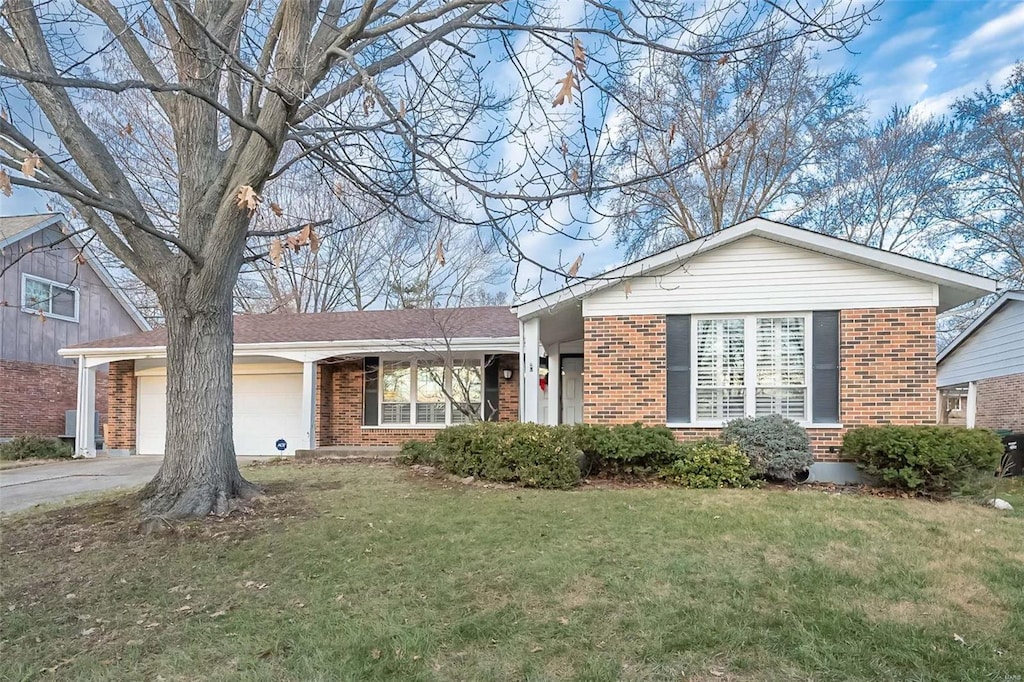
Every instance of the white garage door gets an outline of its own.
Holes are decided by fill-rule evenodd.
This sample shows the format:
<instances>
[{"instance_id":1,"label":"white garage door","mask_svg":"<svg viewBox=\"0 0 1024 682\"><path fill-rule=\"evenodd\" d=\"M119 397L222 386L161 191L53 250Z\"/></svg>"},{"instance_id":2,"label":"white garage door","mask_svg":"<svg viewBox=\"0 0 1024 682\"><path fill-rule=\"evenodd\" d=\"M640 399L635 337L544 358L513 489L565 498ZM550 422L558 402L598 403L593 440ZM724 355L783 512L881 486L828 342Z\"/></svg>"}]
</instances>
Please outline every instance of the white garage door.
<instances>
[{"instance_id":1,"label":"white garage door","mask_svg":"<svg viewBox=\"0 0 1024 682\"><path fill-rule=\"evenodd\" d=\"M304 435L301 416L302 372L267 374L235 374L234 379L234 440L237 455L263 455L292 454ZM137 450L139 454L163 454L166 429L166 377L155 375L138 377ZM288 447L282 452L277 451L276 444L279 439L286 441Z\"/></svg>"}]
</instances>

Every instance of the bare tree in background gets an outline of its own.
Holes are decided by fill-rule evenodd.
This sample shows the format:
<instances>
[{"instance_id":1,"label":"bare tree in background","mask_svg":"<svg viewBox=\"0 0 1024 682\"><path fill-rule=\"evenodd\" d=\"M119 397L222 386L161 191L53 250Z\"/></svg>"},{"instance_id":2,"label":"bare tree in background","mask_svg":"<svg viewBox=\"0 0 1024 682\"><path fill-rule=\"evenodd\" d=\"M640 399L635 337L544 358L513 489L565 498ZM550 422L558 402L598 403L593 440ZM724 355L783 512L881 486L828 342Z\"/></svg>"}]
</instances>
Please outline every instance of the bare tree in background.
<instances>
[{"instance_id":1,"label":"bare tree in background","mask_svg":"<svg viewBox=\"0 0 1024 682\"><path fill-rule=\"evenodd\" d=\"M998 90L989 85L956 102L953 108L955 128L947 138L945 162L955 168L955 178L948 191L950 199L943 215L961 240L955 251L960 264L986 275L1002 279L1019 286L1024 285L1024 62L1018 62L1002 88Z\"/></svg>"},{"instance_id":2,"label":"bare tree in background","mask_svg":"<svg viewBox=\"0 0 1024 682\"><path fill-rule=\"evenodd\" d=\"M941 152L949 129L945 120L916 115L908 108L893 108L885 119L872 126L862 125L830 154L821 156L814 172L803 177L798 190L799 204L790 219L794 224L852 241L895 252L916 251L919 255L942 231L944 206L948 203L948 189L952 176L952 168Z\"/></svg>"},{"instance_id":3,"label":"bare tree in background","mask_svg":"<svg viewBox=\"0 0 1024 682\"><path fill-rule=\"evenodd\" d=\"M830 155L860 118L860 108L854 101L852 91L857 82L850 73L822 74L817 67L812 40L803 39L789 43L752 44L745 49L715 61L692 60L659 53L622 88L621 96L632 105L613 125L619 129L607 162L631 175L652 174L651 180L622 187L610 204L617 238L631 256L642 255L713 233L743 220L778 208L791 196L803 174Z\"/></svg>"},{"instance_id":4,"label":"bare tree in background","mask_svg":"<svg viewBox=\"0 0 1024 682\"><path fill-rule=\"evenodd\" d=\"M697 62L716 62L753 43L791 44L798 36L817 35L842 44L858 32L872 6L829 0L809 8L796 1L750 5L736 0L684 8L667 0L639 0L622 8L591 0L582 1L579 18L562 20L563 4L541 0L509 4L491 0L343 0L262 2L155 0L147 2L6 0L0 8L0 73L8 103L0 124L0 191L14 185L63 195L109 250L157 295L167 330L167 434L163 465L144 493L144 511L172 518L226 511L234 499L258 492L238 471L232 435L233 288L252 240L289 236L305 249L316 245L310 226L329 217L300 214L264 195L274 179L299 166L315 169L329 181L342 180L387 206L415 197L437 218L460 224L487 224L517 256L516 235L554 202L578 196L587 201L636 178L605 179L593 171L608 109L626 106L608 86L655 52ZM119 121L105 130L83 117L99 91L146 99L157 119ZM290 218L292 224L270 232L253 227L253 216L269 211ZM488 66L500 58L506 67L498 80ZM162 163L174 173L148 172ZM131 65L120 74L110 63ZM154 142L133 143L143 133Z\"/></svg>"}]
</instances>

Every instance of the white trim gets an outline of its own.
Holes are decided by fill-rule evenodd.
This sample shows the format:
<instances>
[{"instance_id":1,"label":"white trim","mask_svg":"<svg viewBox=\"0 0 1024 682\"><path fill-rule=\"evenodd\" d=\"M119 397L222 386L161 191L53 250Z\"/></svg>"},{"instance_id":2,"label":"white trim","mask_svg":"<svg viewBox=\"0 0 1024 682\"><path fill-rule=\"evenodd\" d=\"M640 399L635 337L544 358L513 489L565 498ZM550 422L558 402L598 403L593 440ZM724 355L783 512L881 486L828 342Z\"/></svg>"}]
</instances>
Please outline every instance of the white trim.
<instances>
[{"instance_id":1,"label":"white trim","mask_svg":"<svg viewBox=\"0 0 1024 682\"><path fill-rule=\"evenodd\" d=\"M71 284L67 284L44 277L23 272L21 280L20 304L22 312L34 315L41 315L46 318L78 323L80 315L80 300L81 296L79 288ZM32 280L45 284L51 288L55 286L74 293L74 316L72 317L44 311L26 306L26 292L28 280ZM49 301L51 310L54 296L51 291Z\"/></svg>"},{"instance_id":2,"label":"white trim","mask_svg":"<svg viewBox=\"0 0 1024 682\"><path fill-rule=\"evenodd\" d=\"M966 407L965 424L966 428L974 428L976 424L977 408L978 386L976 381L971 381L968 385L967 403Z\"/></svg>"},{"instance_id":3,"label":"white trim","mask_svg":"<svg viewBox=\"0 0 1024 682\"><path fill-rule=\"evenodd\" d=\"M939 285L965 290L975 298L995 292L997 284L995 280L826 235L760 218L753 218L708 236L624 265L584 281L522 303L512 308L520 318L530 318L567 300L583 298L595 292L618 284L627 279L651 275L668 266L685 264L690 258L749 236L754 235L850 261L897 273L915 279L929 281Z\"/></svg>"},{"instance_id":4,"label":"white trim","mask_svg":"<svg viewBox=\"0 0 1024 682\"><path fill-rule=\"evenodd\" d=\"M936 364L940 363L955 350L1005 304L1012 300L1024 301L1024 290L1011 290L1005 292L987 308L965 329L959 334L937 355Z\"/></svg>"},{"instance_id":5,"label":"white trim","mask_svg":"<svg viewBox=\"0 0 1024 682\"><path fill-rule=\"evenodd\" d=\"M269 355L299 362L320 360L341 354L360 356L378 356L389 353L450 353L513 354L519 352L519 337L475 337L471 338L445 339L434 338L420 339L369 339L314 342L286 342L234 344L234 357L241 357L257 355ZM104 358L100 364L114 360L127 359L160 358L166 357L166 345L105 348L101 347L63 348L57 352L62 357L84 356L94 358Z\"/></svg>"},{"instance_id":6,"label":"white trim","mask_svg":"<svg viewBox=\"0 0 1024 682\"><path fill-rule=\"evenodd\" d=\"M428 430L443 430L451 424L385 424L383 425L360 425L362 430L402 429L407 430L415 429Z\"/></svg>"}]
</instances>

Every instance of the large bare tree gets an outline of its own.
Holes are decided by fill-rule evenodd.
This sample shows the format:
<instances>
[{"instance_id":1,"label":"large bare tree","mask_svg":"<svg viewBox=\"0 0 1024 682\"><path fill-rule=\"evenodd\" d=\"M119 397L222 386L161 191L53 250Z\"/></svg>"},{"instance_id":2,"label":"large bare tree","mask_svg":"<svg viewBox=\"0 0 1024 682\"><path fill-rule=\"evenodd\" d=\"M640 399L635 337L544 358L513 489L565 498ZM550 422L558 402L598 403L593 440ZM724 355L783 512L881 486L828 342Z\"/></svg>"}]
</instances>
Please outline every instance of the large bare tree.
<instances>
[{"instance_id":1,"label":"large bare tree","mask_svg":"<svg viewBox=\"0 0 1024 682\"><path fill-rule=\"evenodd\" d=\"M857 81L848 73L829 74L820 71L814 52L821 45L813 35L785 44L757 41L715 61L681 59L671 54L655 53L651 63L630 76L622 87L621 96L633 105L614 122L617 130L607 162L625 171L627 177L651 173L650 181L631 183L617 192L609 205L617 239L631 255L641 255L712 233L741 221L779 208L792 198L798 182L824 158L830 156L861 117L852 91Z\"/></svg>"},{"instance_id":2,"label":"large bare tree","mask_svg":"<svg viewBox=\"0 0 1024 682\"><path fill-rule=\"evenodd\" d=\"M319 223L330 216L304 216L272 233L253 226L253 216L273 209L272 181L297 165L314 169L389 204L417 196L438 220L487 224L517 258L516 235L552 203L576 196L590 199L629 179L604 180L593 171L607 112L629 106L609 86L653 53L712 64L753 43L788 44L800 36L817 35L842 43L858 32L872 7L844 0L827 0L809 6L795 0L758 3L724 0L683 7L673 0L637 0L623 5L583 0L575 7L549 0L508 3L490 0L273 0L257 3L229 0L119 2L112 0L5 0L0 11L0 73L9 110L0 121L0 190L12 185L56 193L66 198L114 256L157 294L167 326L167 439L162 467L146 491L145 512L175 518L228 510L233 499L257 492L238 472L232 438L232 319L234 286L252 240L291 235L305 223ZM97 92L144 99L157 118L94 124ZM121 144L141 133L161 143Z\"/></svg>"}]
</instances>

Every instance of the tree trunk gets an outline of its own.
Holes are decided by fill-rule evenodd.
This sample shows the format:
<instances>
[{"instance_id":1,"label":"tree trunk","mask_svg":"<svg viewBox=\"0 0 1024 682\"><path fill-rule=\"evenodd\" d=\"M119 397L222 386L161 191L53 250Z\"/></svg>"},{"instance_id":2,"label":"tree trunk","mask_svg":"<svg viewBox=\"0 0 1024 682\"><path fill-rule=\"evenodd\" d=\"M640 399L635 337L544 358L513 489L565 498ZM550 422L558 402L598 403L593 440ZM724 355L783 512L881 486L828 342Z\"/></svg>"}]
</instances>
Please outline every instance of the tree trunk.
<instances>
[{"instance_id":1,"label":"tree trunk","mask_svg":"<svg viewBox=\"0 0 1024 682\"><path fill-rule=\"evenodd\" d=\"M228 296L216 296L217 301L200 310L190 307L182 295L170 306L163 300L167 330L167 381L166 412L167 422L164 460L159 471L143 492L143 511L150 515L174 519L192 518L227 513L238 498L252 498L260 489L244 479L239 471L233 444L232 399L233 329L230 287Z\"/></svg>"}]
</instances>

